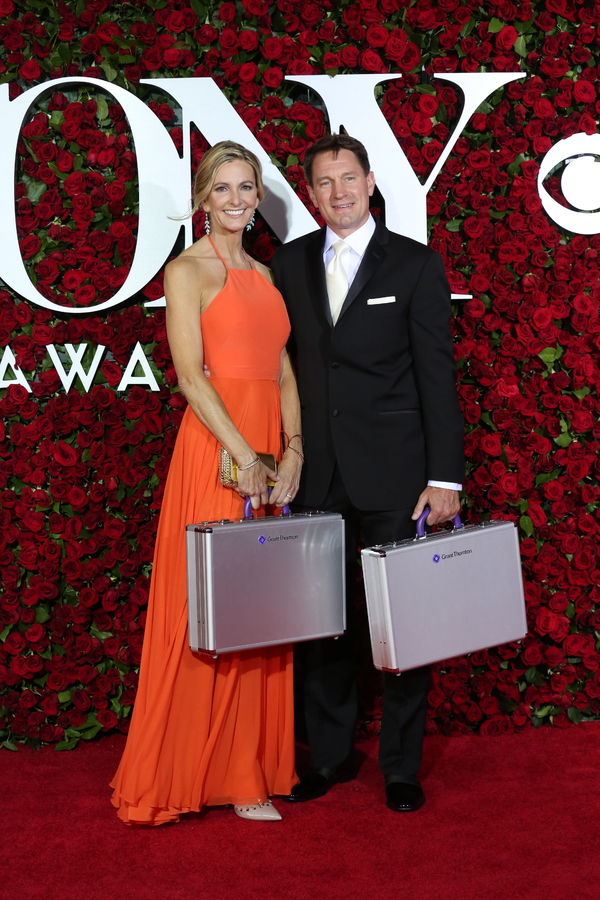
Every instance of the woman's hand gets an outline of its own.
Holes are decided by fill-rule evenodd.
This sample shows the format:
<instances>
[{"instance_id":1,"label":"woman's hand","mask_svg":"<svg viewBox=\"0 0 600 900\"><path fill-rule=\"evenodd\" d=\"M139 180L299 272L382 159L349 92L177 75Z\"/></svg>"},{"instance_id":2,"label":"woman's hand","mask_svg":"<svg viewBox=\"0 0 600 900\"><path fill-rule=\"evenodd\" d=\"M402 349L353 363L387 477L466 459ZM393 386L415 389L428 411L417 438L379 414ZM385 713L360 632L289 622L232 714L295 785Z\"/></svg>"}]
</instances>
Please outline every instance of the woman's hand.
<instances>
[{"instance_id":1,"label":"woman's hand","mask_svg":"<svg viewBox=\"0 0 600 900\"><path fill-rule=\"evenodd\" d=\"M235 489L242 497L250 497L253 509L257 509L261 506L273 501L269 500L269 495L267 481L270 480L277 482L279 481L279 476L260 461L250 468L242 470L238 469L238 483ZM274 492L278 486L277 484L273 489Z\"/></svg>"},{"instance_id":2,"label":"woman's hand","mask_svg":"<svg viewBox=\"0 0 600 900\"><path fill-rule=\"evenodd\" d=\"M302 465L302 457L297 453L288 448L284 454L278 468L278 479L277 483L272 490L269 503L279 506L283 506L292 502L298 490Z\"/></svg>"}]
</instances>

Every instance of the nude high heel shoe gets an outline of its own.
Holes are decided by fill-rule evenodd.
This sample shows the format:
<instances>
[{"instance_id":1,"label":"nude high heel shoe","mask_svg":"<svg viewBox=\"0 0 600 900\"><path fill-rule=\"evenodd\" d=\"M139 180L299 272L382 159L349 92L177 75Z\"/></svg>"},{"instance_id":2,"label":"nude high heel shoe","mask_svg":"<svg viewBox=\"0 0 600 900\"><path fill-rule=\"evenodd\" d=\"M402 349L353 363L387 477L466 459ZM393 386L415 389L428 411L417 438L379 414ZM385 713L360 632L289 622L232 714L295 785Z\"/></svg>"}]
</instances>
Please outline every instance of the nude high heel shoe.
<instances>
[{"instance_id":1,"label":"nude high heel shoe","mask_svg":"<svg viewBox=\"0 0 600 900\"><path fill-rule=\"evenodd\" d=\"M234 805L234 811L237 816L241 818L259 821L281 821L282 817L272 804L271 799L265 802L251 805Z\"/></svg>"}]
</instances>

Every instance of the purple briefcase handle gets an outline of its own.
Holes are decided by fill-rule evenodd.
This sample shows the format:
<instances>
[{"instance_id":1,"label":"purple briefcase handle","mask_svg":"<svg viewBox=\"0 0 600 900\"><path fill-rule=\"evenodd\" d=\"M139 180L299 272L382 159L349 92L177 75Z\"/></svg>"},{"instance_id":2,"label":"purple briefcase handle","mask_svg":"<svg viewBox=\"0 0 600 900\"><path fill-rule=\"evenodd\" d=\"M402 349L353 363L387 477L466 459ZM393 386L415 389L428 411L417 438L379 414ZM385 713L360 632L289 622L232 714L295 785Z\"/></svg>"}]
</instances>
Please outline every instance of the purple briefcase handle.
<instances>
[{"instance_id":1,"label":"purple briefcase handle","mask_svg":"<svg viewBox=\"0 0 600 900\"><path fill-rule=\"evenodd\" d=\"M253 519L253 509L250 497L245 497L243 517L245 519ZM285 504L282 508L282 515L290 515L290 509L288 504ZM269 487L269 494L271 490Z\"/></svg>"},{"instance_id":2,"label":"purple briefcase handle","mask_svg":"<svg viewBox=\"0 0 600 900\"><path fill-rule=\"evenodd\" d=\"M423 538L426 536L425 531L425 522L431 510L429 506L426 506L416 523L416 538ZM454 528L460 528L464 527L459 515L458 514L454 517L453 522Z\"/></svg>"}]
</instances>

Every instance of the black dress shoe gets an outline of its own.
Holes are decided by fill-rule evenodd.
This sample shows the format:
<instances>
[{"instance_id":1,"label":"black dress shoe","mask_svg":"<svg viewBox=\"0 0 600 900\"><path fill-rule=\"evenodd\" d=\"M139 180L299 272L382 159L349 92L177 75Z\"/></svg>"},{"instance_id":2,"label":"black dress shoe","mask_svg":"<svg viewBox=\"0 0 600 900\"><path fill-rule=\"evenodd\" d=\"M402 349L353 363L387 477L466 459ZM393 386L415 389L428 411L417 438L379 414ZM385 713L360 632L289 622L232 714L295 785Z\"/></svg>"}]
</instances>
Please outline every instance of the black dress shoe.
<instances>
[{"instance_id":1,"label":"black dress shoe","mask_svg":"<svg viewBox=\"0 0 600 900\"><path fill-rule=\"evenodd\" d=\"M387 806L392 810L400 812L409 812L417 810L425 803L425 797L422 788L418 785L401 782L392 782L386 785L386 790Z\"/></svg>"},{"instance_id":2,"label":"black dress shoe","mask_svg":"<svg viewBox=\"0 0 600 900\"><path fill-rule=\"evenodd\" d=\"M290 794L282 798L289 802L302 802L312 800L325 795L334 784L347 782L353 780L356 776L354 764L347 760L335 770L323 769L311 769L301 776L299 783L295 785Z\"/></svg>"}]
</instances>

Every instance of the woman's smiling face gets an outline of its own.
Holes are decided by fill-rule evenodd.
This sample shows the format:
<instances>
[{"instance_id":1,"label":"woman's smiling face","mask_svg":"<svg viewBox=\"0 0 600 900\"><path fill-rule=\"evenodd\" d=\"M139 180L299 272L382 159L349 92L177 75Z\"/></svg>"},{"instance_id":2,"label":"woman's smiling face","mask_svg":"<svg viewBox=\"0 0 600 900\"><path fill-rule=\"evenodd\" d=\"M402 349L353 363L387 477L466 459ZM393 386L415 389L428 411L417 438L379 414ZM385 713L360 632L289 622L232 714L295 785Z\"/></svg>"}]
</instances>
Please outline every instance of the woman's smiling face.
<instances>
[{"instance_id":1,"label":"woman's smiling face","mask_svg":"<svg viewBox=\"0 0 600 900\"><path fill-rule=\"evenodd\" d=\"M211 228L218 232L229 232L242 230L248 225L259 202L257 186L253 169L247 162L236 160L225 164L218 169L214 183L208 196L202 205L204 210L210 214Z\"/></svg>"}]
</instances>

